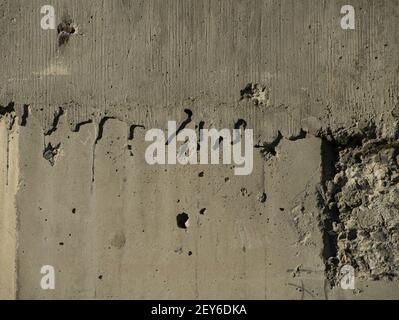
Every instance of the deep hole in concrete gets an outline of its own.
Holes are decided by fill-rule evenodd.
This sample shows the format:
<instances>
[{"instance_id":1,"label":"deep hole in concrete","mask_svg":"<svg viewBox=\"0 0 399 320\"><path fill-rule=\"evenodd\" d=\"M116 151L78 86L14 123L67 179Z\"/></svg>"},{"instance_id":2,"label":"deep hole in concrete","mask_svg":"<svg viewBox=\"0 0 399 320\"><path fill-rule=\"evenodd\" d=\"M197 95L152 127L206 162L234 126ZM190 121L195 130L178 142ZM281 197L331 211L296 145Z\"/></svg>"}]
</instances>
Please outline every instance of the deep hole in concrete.
<instances>
[{"instance_id":1,"label":"deep hole in concrete","mask_svg":"<svg viewBox=\"0 0 399 320\"><path fill-rule=\"evenodd\" d=\"M183 213L178 214L176 218L177 224L178 227L183 229L187 229L188 226L187 223L189 219L189 217L187 213L183 212Z\"/></svg>"},{"instance_id":2,"label":"deep hole in concrete","mask_svg":"<svg viewBox=\"0 0 399 320\"><path fill-rule=\"evenodd\" d=\"M266 202L267 198L267 196L265 192L263 192L259 194L258 198L259 202L264 203Z\"/></svg>"},{"instance_id":3,"label":"deep hole in concrete","mask_svg":"<svg viewBox=\"0 0 399 320\"><path fill-rule=\"evenodd\" d=\"M55 165L56 157L59 151L59 150L61 143L57 144L56 146L52 146L51 142L50 144L49 142L43 151L43 158L49 161L50 165L53 166Z\"/></svg>"},{"instance_id":4,"label":"deep hole in concrete","mask_svg":"<svg viewBox=\"0 0 399 320\"><path fill-rule=\"evenodd\" d=\"M324 196L327 186L327 181L332 180L336 172L335 165L338 160L338 148L337 144L328 141L323 138L321 146L322 170L321 181L323 190L322 197L319 197L319 202L323 210L323 214L321 223L323 234L323 240L324 246L322 254L326 265L326 271L327 277L330 283L333 283L333 277L335 277L336 269L334 266L336 262L335 258L337 254L337 238L336 234L332 232L333 228L333 224L339 222L339 212L333 208L329 208L323 203L327 201ZM331 264L327 261L333 262Z\"/></svg>"},{"instance_id":5,"label":"deep hole in concrete","mask_svg":"<svg viewBox=\"0 0 399 320\"><path fill-rule=\"evenodd\" d=\"M29 117L29 105L24 104L22 107L22 113L20 125L22 126L26 126L28 117Z\"/></svg>"}]
</instances>

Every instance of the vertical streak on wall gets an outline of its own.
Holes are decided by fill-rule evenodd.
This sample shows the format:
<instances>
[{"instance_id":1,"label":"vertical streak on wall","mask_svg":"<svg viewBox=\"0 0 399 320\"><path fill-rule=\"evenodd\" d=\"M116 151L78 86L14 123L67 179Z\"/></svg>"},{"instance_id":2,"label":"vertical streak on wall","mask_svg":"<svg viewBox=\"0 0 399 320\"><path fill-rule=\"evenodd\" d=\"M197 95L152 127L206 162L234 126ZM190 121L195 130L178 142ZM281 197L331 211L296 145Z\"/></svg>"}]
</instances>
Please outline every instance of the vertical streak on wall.
<instances>
[{"instance_id":1,"label":"vertical streak on wall","mask_svg":"<svg viewBox=\"0 0 399 320\"><path fill-rule=\"evenodd\" d=\"M0 299L16 299L16 238L17 212L15 203L15 199L18 183L18 133L16 129L14 132L8 132L6 121L1 121L0 124ZM7 169L7 157L9 157L9 168ZM7 170L9 176L7 185ZM8 149L8 156L6 150L8 144Z\"/></svg>"}]
</instances>

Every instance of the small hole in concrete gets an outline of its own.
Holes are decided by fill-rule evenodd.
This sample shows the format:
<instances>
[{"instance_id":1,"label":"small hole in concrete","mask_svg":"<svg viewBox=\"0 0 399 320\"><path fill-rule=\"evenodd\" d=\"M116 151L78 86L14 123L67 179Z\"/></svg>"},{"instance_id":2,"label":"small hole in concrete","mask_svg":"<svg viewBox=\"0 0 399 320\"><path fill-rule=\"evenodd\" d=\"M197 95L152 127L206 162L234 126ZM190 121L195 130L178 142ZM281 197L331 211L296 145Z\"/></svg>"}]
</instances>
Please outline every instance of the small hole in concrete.
<instances>
[{"instance_id":1,"label":"small hole in concrete","mask_svg":"<svg viewBox=\"0 0 399 320\"><path fill-rule=\"evenodd\" d=\"M200 208L200 214L203 215L206 213L207 209L206 208L202 208L201 210Z\"/></svg>"},{"instance_id":2,"label":"small hole in concrete","mask_svg":"<svg viewBox=\"0 0 399 320\"><path fill-rule=\"evenodd\" d=\"M351 229L348 233L348 240L352 240L351 241L356 239L357 237L357 230L353 229Z\"/></svg>"},{"instance_id":3,"label":"small hole in concrete","mask_svg":"<svg viewBox=\"0 0 399 320\"><path fill-rule=\"evenodd\" d=\"M183 213L178 214L176 218L177 224L178 227L183 229L187 229L188 225L188 222L189 218L188 214L187 214L183 212Z\"/></svg>"},{"instance_id":4,"label":"small hole in concrete","mask_svg":"<svg viewBox=\"0 0 399 320\"><path fill-rule=\"evenodd\" d=\"M267 196L265 192L261 192L263 193L259 194L258 199L261 203L265 203L267 199Z\"/></svg>"},{"instance_id":5,"label":"small hole in concrete","mask_svg":"<svg viewBox=\"0 0 399 320\"><path fill-rule=\"evenodd\" d=\"M73 25L72 19L70 17L66 16L65 16L62 21L57 27L58 37L58 46L62 46L68 43L70 36L76 32L76 30Z\"/></svg>"}]
</instances>

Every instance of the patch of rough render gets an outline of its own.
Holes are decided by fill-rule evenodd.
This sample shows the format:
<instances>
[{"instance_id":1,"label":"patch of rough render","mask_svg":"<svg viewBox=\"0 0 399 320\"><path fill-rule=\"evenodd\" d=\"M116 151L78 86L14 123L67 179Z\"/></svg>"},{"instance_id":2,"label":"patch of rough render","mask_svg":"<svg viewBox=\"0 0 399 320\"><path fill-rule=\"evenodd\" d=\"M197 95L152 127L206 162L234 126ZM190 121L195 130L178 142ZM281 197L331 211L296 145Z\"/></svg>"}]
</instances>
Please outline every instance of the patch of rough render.
<instances>
[{"instance_id":1,"label":"patch of rough render","mask_svg":"<svg viewBox=\"0 0 399 320\"><path fill-rule=\"evenodd\" d=\"M52 166L54 166L56 161L58 157L59 156L61 143L58 144L54 146L53 147L51 143L48 143L47 146L45 146L43 153L43 158L47 160L50 164Z\"/></svg>"},{"instance_id":2,"label":"patch of rough render","mask_svg":"<svg viewBox=\"0 0 399 320\"><path fill-rule=\"evenodd\" d=\"M67 44L71 35L75 33L76 31L75 27L71 18L67 15L65 15L62 20L60 24L57 26L58 38L58 46L61 47Z\"/></svg>"},{"instance_id":3,"label":"patch of rough render","mask_svg":"<svg viewBox=\"0 0 399 320\"><path fill-rule=\"evenodd\" d=\"M370 121L358 123L352 127L333 130L320 130L319 135L323 140L322 160L323 164L323 180L319 189L319 198L322 211L321 227L324 234L324 250L323 254L326 267L326 276L332 286L336 285L339 281L339 270L344 265L350 265L354 267L358 278L368 280L399 280L399 153L398 130L394 130L391 135L386 135L384 128Z\"/></svg>"},{"instance_id":4,"label":"patch of rough render","mask_svg":"<svg viewBox=\"0 0 399 320\"><path fill-rule=\"evenodd\" d=\"M245 87L245 88L240 91L241 100L248 99L246 100L250 100L256 105L268 105L269 103L269 92L268 88L264 85L259 84L255 83L248 83Z\"/></svg>"}]
</instances>

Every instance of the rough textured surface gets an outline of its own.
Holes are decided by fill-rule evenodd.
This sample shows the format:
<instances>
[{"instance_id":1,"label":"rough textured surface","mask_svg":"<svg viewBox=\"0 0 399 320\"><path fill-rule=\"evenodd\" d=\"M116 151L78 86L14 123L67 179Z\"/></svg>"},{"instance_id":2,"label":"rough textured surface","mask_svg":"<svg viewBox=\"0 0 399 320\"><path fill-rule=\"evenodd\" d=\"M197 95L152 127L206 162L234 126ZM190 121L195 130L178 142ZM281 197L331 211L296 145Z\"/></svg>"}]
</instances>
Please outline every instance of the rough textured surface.
<instances>
[{"instance_id":1,"label":"rough textured surface","mask_svg":"<svg viewBox=\"0 0 399 320\"><path fill-rule=\"evenodd\" d=\"M356 268L358 277L366 279L381 280L398 280L399 254L399 211L398 203L399 199L398 142L396 137L388 138L380 138L380 134L373 124L366 124L362 127L350 128L327 134L327 139L333 140L328 143L335 145L338 157L335 166L335 174L325 184L325 199L327 218L325 222L329 247L327 270L329 279L333 282L339 268L346 264L350 264Z\"/></svg>"},{"instance_id":2,"label":"rough textured surface","mask_svg":"<svg viewBox=\"0 0 399 320\"><path fill-rule=\"evenodd\" d=\"M398 266L397 149L397 124L399 113L399 41L398 28L399 6L397 0L350 0L356 11L356 30L342 30L340 25L342 1L299 0L159 0L137 1L115 0L52 0L57 19L56 30L41 30L40 0L0 0L0 64L0 249L0 296L10 298L210 298L258 299L273 298L312 299L399 298ZM232 166L149 166L144 159L146 129L166 129L168 119L193 129L247 127L255 130L254 170L250 176L235 177ZM338 268L348 262L356 268L356 290L342 290L338 285ZM56 290L41 290L40 267L49 264L56 268Z\"/></svg>"}]
</instances>

